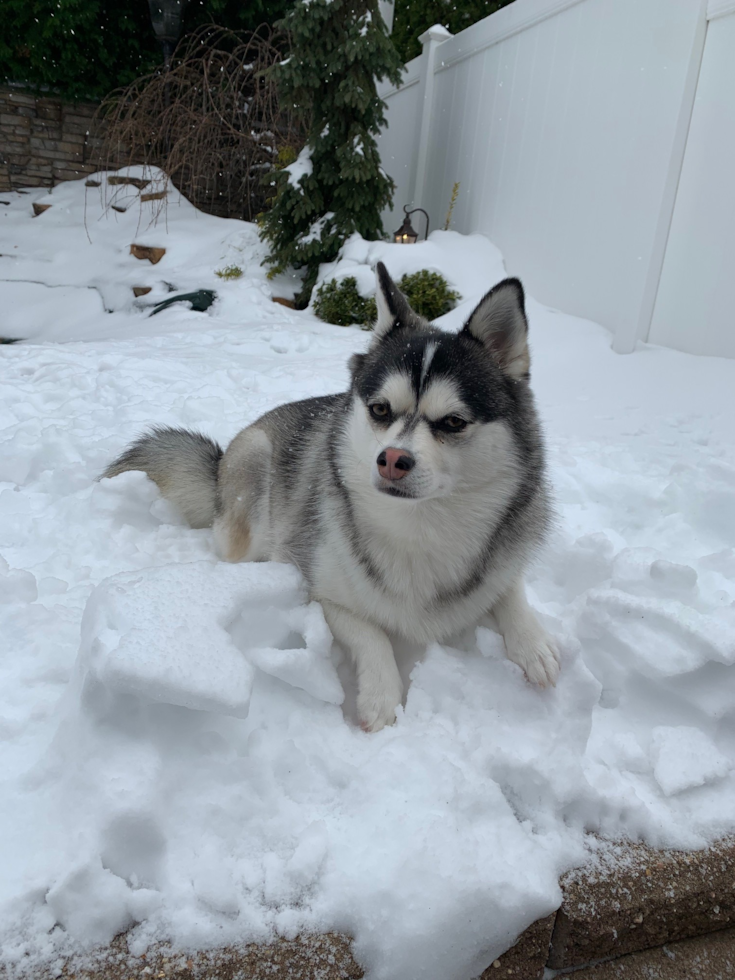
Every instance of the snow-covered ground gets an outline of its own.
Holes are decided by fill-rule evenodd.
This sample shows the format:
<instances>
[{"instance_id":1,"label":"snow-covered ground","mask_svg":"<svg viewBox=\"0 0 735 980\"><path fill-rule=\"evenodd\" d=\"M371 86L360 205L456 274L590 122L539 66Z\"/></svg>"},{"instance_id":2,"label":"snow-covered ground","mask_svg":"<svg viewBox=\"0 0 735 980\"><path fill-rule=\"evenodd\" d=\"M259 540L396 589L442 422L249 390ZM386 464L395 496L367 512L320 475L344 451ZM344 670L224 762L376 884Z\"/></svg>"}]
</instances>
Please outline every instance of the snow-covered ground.
<instances>
[{"instance_id":1,"label":"snow-covered ground","mask_svg":"<svg viewBox=\"0 0 735 980\"><path fill-rule=\"evenodd\" d=\"M151 422L198 427L224 443L262 411L286 400L342 389L347 357L367 344L365 332L326 325L271 302L271 294L290 295L294 282L267 283L254 226L202 215L175 195L156 226L129 186L116 193L125 213L102 211L101 192L78 183L4 197L0 215L0 336L35 338L34 342L0 347L0 962L33 965L137 923L129 941L139 950L156 938L202 946L328 929L349 932L370 980L469 980L535 919L556 908L558 873L584 858L584 830L688 847L735 828L735 363L648 347L617 357L603 328L529 302L534 384L547 432L560 525L529 581L531 599L563 648L563 671L555 691L534 690L504 657L501 638L485 626L449 645L400 650L408 697L395 726L367 736L354 723L350 673L294 568L277 565L226 566L214 560L210 531L188 529L141 473L94 482L111 457ZM465 300L446 320L450 327L504 272L501 256L486 239L439 232L412 248L353 240L333 274L355 274L365 289L367 263L381 256L395 275L425 267L442 269ZM173 307L150 319L133 304L132 286L152 286L147 303L175 289L215 288L220 298L206 314ZM128 254L132 242L168 249L156 266ZM240 280L222 281L213 272L233 263L245 270ZM34 219L33 201L53 206Z\"/></svg>"}]
</instances>

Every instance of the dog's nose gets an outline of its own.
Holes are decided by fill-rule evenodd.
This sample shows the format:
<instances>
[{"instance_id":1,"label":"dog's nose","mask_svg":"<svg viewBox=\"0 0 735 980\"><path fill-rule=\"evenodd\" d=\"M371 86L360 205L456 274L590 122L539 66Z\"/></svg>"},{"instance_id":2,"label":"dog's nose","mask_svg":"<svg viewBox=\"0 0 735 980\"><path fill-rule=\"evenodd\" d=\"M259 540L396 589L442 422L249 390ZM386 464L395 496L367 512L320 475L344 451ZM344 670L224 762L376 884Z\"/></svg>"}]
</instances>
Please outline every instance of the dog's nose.
<instances>
[{"instance_id":1,"label":"dog's nose","mask_svg":"<svg viewBox=\"0 0 735 980\"><path fill-rule=\"evenodd\" d=\"M402 479L415 465L415 460L413 456L405 450L392 448L387 448L380 453L377 459L377 465L380 476L386 479L394 481Z\"/></svg>"}]
</instances>

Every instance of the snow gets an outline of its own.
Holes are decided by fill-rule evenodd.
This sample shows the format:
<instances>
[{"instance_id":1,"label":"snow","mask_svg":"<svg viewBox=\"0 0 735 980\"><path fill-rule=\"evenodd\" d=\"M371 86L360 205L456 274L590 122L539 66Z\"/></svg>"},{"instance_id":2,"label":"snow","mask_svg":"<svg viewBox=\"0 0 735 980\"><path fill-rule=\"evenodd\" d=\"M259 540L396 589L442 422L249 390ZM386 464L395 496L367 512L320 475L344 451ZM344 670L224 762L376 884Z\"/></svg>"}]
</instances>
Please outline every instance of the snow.
<instances>
[{"instance_id":1,"label":"snow","mask_svg":"<svg viewBox=\"0 0 735 980\"><path fill-rule=\"evenodd\" d=\"M313 164L311 158L311 149L307 144L301 150L296 160L291 164L283 168L288 174L288 182L291 187L297 190L301 191L301 183L304 177L310 176L313 171Z\"/></svg>"},{"instance_id":2,"label":"snow","mask_svg":"<svg viewBox=\"0 0 735 980\"><path fill-rule=\"evenodd\" d=\"M321 239L325 228L328 228L334 217L334 212L327 212L312 223L308 232L301 238L304 244Z\"/></svg>"},{"instance_id":3,"label":"snow","mask_svg":"<svg viewBox=\"0 0 735 980\"><path fill-rule=\"evenodd\" d=\"M200 214L171 188L160 218L125 185L126 212L104 211L105 174L102 189L84 188L83 181L11 196L0 217L0 299L6 314L1 333L34 340L0 348L0 699L0 943L3 965L33 969L129 928L132 949L163 939L184 950L330 929L350 933L369 980L470 980L560 900L558 875L585 858L585 831L693 848L735 828L735 451L732 421L735 363L641 345L630 357L613 355L604 329L529 301L534 385L545 424L559 519L549 547L529 576L529 598L563 649L563 670L556 690L534 690L507 659L491 620L444 645L400 645L397 651L408 694L395 726L369 736L356 727L353 676L295 569L277 564L225 565L214 560L210 531L189 529L141 473L95 482L113 455L152 422L196 427L224 443L265 410L286 400L343 389L348 356L370 342L365 332L328 325L270 302L299 288L295 276L267 282L255 227ZM365 295L373 290L369 265L381 258L395 277L427 267L443 272L463 300L443 321L452 328L505 272L500 252L481 236L438 232L412 247L352 239L320 279L354 274ZM212 287L219 298L205 314L176 305L149 320L146 305L167 294ZM132 242L167 248L157 266L129 255ZM234 263L243 277L223 282L214 271ZM136 305L132 285L153 287ZM34 219L33 200L54 205Z\"/></svg>"},{"instance_id":4,"label":"snow","mask_svg":"<svg viewBox=\"0 0 735 980\"><path fill-rule=\"evenodd\" d=\"M686 726L669 727L661 726L652 731L654 778L667 797L725 776L732 769L729 759L720 752L709 738L699 729Z\"/></svg>"},{"instance_id":5,"label":"snow","mask_svg":"<svg viewBox=\"0 0 735 980\"><path fill-rule=\"evenodd\" d=\"M358 291L365 297L373 295L375 290L374 265L383 260L395 280L422 269L441 273L460 295L462 302L441 322L453 328L460 325L467 313L483 294L484 284L489 283L488 288L505 276L503 259L499 250L482 235L464 235L450 231L433 233L427 241L420 241L411 246L396 245L391 242L368 242L355 233L348 239L336 261L321 266L316 289L324 282L349 276L356 278ZM424 218L420 218L422 234Z\"/></svg>"}]
</instances>

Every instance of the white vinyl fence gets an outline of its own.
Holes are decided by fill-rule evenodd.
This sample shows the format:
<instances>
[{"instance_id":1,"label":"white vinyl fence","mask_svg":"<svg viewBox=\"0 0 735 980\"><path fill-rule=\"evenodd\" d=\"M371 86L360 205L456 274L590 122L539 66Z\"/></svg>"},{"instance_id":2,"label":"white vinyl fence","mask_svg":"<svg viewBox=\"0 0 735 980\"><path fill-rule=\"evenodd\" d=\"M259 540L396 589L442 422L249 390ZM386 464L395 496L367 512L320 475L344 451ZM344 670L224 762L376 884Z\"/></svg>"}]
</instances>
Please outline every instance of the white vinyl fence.
<instances>
[{"instance_id":1,"label":"white vinyl fence","mask_svg":"<svg viewBox=\"0 0 735 980\"><path fill-rule=\"evenodd\" d=\"M460 232L483 232L502 249L510 275L518 275L537 299L553 307L600 322L612 330L615 350L629 353L641 339L697 353L735 356L735 0L519 0L453 37L439 27L422 35L423 55L409 63L400 89L386 89L388 126L379 141L383 166L397 183L393 212L383 216L389 231L401 225L403 203L426 208L435 227L442 227L455 180L462 183L451 226Z\"/></svg>"}]
</instances>

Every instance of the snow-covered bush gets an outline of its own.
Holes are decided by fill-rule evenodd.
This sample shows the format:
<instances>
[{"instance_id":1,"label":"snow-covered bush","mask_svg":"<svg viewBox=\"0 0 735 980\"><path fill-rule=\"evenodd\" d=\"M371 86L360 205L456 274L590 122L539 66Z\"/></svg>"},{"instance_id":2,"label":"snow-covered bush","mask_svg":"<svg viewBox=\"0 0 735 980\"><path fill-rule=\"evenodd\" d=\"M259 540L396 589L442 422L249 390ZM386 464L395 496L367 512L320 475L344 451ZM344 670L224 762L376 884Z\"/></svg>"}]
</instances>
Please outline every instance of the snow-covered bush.
<instances>
[{"instance_id":1,"label":"snow-covered bush","mask_svg":"<svg viewBox=\"0 0 735 980\"><path fill-rule=\"evenodd\" d=\"M358 324L369 330L375 320L377 313L375 299L362 297L358 291L356 278L351 275L340 280L331 280L324 283L318 288L313 306L314 313L323 321L342 326Z\"/></svg>"},{"instance_id":2,"label":"snow-covered bush","mask_svg":"<svg viewBox=\"0 0 735 980\"><path fill-rule=\"evenodd\" d=\"M338 280L334 279L323 282L317 289L313 309L316 315L327 322L343 326L358 324L369 330L374 323L377 313L375 299L360 294L355 276L347 276ZM411 274L405 274L398 282L399 287L406 296L413 309L428 320L433 320L449 312L460 298L459 293L451 289L445 278L439 273L424 269Z\"/></svg>"},{"instance_id":3,"label":"snow-covered bush","mask_svg":"<svg viewBox=\"0 0 735 980\"><path fill-rule=\"evenodd\" d=\"M428 320L433 320L443 315L453 309L460 297L459 293L451 289L445 278L441 274L424 269L412 274L405 274L398 283L399 287L406 296L413 309Z\"/></svg>"}]
</instances>

